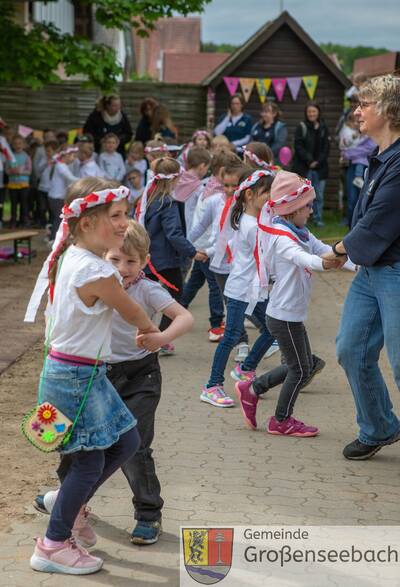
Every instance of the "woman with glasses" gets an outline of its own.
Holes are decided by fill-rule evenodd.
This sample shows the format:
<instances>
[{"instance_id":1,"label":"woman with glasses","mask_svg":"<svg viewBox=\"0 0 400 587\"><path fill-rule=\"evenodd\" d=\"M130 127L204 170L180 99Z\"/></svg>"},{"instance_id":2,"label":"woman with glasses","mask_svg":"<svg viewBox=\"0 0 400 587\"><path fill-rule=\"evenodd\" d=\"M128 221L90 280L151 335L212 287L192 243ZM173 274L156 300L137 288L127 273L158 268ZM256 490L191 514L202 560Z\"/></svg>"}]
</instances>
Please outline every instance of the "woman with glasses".
<instances>
[{"instance_id":1,"label":"woman with glasses","mask_svg":"<svg viewBox=\"0 0 400 587\"><path fill-rule=\"evenodd\" d=\"M351 230L342 241L336 243L325 257L345 260L347 256L360 267L346 297L337 343L338 361L344 369L354 397L359 429L359 437L345 447L343 453L346 458L356 460L368 459L385 446L400 440L400 422L393 409L388 390L378 364L381 351L385 346L397 387L400 389L400 355L399 351L400 315L400 77L386 75L371 79L361 86L355 115L359 123L361 133L372 138L378 146L371 157L353 217Z\"/></svg>"}]
</instances>

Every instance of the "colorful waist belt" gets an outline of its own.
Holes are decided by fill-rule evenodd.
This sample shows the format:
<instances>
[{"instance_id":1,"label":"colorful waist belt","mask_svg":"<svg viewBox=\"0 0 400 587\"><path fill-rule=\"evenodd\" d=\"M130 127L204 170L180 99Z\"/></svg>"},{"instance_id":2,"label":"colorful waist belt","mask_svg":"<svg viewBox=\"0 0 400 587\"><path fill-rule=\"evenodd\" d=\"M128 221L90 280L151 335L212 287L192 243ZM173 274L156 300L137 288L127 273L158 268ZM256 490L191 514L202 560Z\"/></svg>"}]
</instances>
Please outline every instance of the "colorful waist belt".
<instances>
[{"instance_id":1,"label":"colorful waist belt","mask_svg":"<svg viewBox=\"0 0 400 587\"><path fill-rule=\"evenodd\" d=\"M94 359L61 353L54 350L50 350L48 357L53 360L58 361L62 363L71 365L76 366L92 366L96 364L96 359ZM105 363L102 361L97 361L97 366L101 366Z\"/></svg>"}]
</instances>

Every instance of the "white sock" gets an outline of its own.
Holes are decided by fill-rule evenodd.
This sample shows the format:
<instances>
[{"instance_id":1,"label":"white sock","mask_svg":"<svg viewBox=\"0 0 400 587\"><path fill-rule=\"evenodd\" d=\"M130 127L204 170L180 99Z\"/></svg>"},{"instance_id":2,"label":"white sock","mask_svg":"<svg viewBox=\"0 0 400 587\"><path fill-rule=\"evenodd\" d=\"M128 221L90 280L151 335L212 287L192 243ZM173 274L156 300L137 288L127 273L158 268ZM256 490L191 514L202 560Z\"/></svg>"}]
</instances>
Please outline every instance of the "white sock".
<instances>
[{"instance_id":1,"label":"white sock","mask_svg":"<svg viewBox=\"0 0 400 587\"><path fill-rule=\"evenodd\" d=\"M44 545L47 547L55 548L59 547L63 545L65 541L56 541L49 539L46 535L43 540Z\"/></svg>"}]
</instances>

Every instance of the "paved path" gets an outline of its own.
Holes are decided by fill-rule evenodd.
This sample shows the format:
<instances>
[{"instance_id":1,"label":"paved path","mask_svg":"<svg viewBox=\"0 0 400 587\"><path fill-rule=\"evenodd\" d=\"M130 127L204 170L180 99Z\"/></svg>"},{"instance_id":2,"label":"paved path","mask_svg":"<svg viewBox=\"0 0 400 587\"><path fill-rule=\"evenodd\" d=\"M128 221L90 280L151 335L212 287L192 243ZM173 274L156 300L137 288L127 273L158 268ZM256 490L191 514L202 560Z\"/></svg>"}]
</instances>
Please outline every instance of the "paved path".
<instances>
[{"instance_id":1,"label":"paved path","mask_svg":"<svg viewBox=\"0 0 400 587\"><path fill-rule=\"evenodd\" d=\"M98 574L80 579L35 573L29 570L28 559L32 551L32 535L44 533L47 517L37 514L29 504L25 504L31 521L13 523L8 532L0 534L0 584L8 587L45 586L111 586L135 587L178 586L179 525L258 524L396 525L400 523L398 468L400 460L400 446L387 447L372 460L364 462L348 462L341 457L342 446L356 435L353 404L343 373L335 362L334 343L343 298L349 282L349 274L317 275L309 327L310 337L315 351L327 360L327 367L299 398L296 415L307 422L321 426L321 436L314 439L279 438L266 435L263 429L266 417L273 413L277 392L273 390L259 405L259 430L253 433L245 428L239 409L224 410L213 408L199 401L199 387L205 379L214 347L206 341L206 299L203 293L193 306L196 322L194 331L179 343L176 357L162 359L164 379L163 397L158 416L155 453L165 501L163 538L154 546L136 547L130 544L127 532L133 528L129 492L123 475L117 474L99 491L92 504L93 520L100 538L95 553L105 558L104 570ZM399 402L385 359L383 363L397 409ZM276 355L261 365L265 367L278 363ZM230 380L227 389L234 389Z\"/></svg>"}]
</instances>

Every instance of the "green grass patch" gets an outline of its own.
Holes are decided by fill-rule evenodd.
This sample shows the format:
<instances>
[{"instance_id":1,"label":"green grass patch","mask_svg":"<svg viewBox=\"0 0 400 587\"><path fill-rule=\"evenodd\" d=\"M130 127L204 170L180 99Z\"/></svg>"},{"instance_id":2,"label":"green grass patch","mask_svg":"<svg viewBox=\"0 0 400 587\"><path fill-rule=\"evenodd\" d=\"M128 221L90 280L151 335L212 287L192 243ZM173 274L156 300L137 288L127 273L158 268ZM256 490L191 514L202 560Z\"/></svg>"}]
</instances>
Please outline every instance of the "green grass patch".
<instances>
[{"instance_id":1,"label":"green grass patch","mask_svg":"<svg viewBox=\"0 0 400 587\"><path fill-rule=\"evenodd\" d=\"M340 211L335 211L329 210L324 212L324 218L325 226L320 228L313 225L311 220L309 227L311 231L318 239L323 240L335 241L340 240L347 234L348 230L347 226L343 226L341 223L343 219L343 217Z\"/></svg>"}]
</instances>

